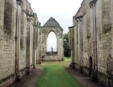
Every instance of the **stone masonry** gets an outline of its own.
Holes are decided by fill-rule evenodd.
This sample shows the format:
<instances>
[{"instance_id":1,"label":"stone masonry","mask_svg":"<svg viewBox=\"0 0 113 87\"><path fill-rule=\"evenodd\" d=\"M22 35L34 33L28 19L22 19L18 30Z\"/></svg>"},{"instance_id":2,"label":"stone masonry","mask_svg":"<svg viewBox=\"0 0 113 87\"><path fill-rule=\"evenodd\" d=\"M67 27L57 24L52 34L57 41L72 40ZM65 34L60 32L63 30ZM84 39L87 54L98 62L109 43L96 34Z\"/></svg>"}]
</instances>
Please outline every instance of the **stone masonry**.
<instances>
[{"instance_id":1,"label":"stone masonry","mask_svg":"<svg viewBox=\"0 0 113 87\"><path fill-rule=\"evenodd\" d=\"M83 1L80 8L77 13L73 18L73 26L75 27L70 29L70 32L72 31L71 29L73 29L74 33L75 34L71 34L70 40L72 40L72 37L74 37L74 41L70 41L72 42L70 43L74 45L74 49L72 49L72 53L74 53L74 57L72 57L72 63L73 67L79 70L80 70L81 73L84 73L88 75L94 80L98 81L105 86L109 87L113 87L113 37L113 16L112 18L113 13L112 8L113 10L113 0L83 0Z\"/></svg>"},{"instance_id":2,"label":"stone masonry","mask_svg":"<svg viewBox=\"0 0 113 87\"><path fill-rule=\"evenodd\" d=\"M37 16L33 11L31 7L29 2L26 0L0 0L0 87L5 87L5 86L10 84L16 80L21 79L22 76L26 73L28 73L29 74L32 68L35 68L36 63L39 63L39 59L38 52L39 54L38 47L38 42L39 38L38 33L39 32L38 27L40 26L40 22L38 20Z\"/></svg>"}]
</instances>

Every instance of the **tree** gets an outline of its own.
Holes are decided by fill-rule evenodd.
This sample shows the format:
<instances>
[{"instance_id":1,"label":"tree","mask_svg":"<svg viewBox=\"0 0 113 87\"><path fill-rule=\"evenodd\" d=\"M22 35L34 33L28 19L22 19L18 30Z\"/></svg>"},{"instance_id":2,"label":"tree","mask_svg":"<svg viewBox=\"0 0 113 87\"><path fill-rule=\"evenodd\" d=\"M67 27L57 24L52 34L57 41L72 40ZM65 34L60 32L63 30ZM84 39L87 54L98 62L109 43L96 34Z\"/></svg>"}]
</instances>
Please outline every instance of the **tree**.
<instances>
[{"instance_id":1,"label":"tree","mask_svg":"<svg viewBox=\"0 0 113 87\"><path fill-rule=\"evenodd\" d=\"M71 55L71 51L69 47L69 42L68 33L66 33L65 35L64 33L63 41L64 45L63 43L64 51L64 56L66 57L70 57Z\"/></svg>"}]
</instances>

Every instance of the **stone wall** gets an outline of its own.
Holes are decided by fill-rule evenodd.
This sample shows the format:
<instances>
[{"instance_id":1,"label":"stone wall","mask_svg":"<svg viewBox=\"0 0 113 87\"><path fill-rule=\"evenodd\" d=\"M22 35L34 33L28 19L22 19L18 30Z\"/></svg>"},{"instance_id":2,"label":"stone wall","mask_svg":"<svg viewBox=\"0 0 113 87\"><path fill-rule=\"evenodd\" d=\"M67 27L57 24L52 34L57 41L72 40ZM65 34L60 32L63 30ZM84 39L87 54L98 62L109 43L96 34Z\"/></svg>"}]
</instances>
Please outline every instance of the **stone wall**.
<instances>
[{"instance_id":1,"label":"stone wall","mask_svg":"<svg viewBox=\"0 0 113 87\"><path fill-rule=\"evenodd\" d=\"M90 76L92 79L97 80L101 83L107 86L112 87L113 85L113 59L112 50L113 52L112 46L113 48L112 43L113 39L112 38L113 31L112 27L113 23L112 18L113 11L111 10L113 5L113 1L111 0L84 0L82 3L80 8L76 15L73 17L74 27L74 43L75 49L71 49L74 53L74 57L73 62L75 63L74 67L75 67L81 71L81 72L86 74Z\"/></svg>"},{"instance_id":2,"label":"stone wall","mask_svg":"<svg viewBox=\"0 0 113 87\"><path fill-rule=\"evenodd\" d=\"M38 53L38 26L40 26L40 24L38 20L37 15L34 13L33 12L29 2L26 0L0 0L0 87L4 87L7 85L11 84L14 80L19 79L24 75L26 74L24 73L29 73L34 66L35 69L36 61L40 60L38 58L40 57L36 56Z\"/></svg>"},{"instance_id":3,"label":"stone wall","mask_svg":"<svg viewBox=\"0 0 113 87\"><path fill-rule=\"evenodd\" d=\"M15 72L15 37L14 39L15 35L15 27L16 29L15 23L16 17L16 13L15 9L16 9L14 0L8 1L10 0L3 1L5 0L1 0L0 3L1 1L0 5L1 4L0 6L2 6L0 9L0 15L1 13L0 18L1 16L0 23L0 83L1 83L6 79L10 78L10 74L11 75L13 76ZM8 17L9 19L9 20L7 19Z\"/></svg>"}]
</instances>

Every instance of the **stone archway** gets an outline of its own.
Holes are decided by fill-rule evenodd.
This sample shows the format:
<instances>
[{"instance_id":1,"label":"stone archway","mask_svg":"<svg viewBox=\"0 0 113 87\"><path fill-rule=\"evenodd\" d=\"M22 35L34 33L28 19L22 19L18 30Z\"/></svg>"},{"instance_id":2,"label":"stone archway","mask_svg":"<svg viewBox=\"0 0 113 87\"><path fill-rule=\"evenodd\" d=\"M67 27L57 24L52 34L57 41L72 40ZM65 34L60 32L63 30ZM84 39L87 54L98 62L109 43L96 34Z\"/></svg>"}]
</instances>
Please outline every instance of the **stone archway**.
<instances>
[{"instance_id":1,"label":"stone archway","mask_svg":"<svg viewBox=\"0 0 113 87\"><path fill-rule=\"evenodd\" d=\"M40 28L41 32L41 56L42 60L54 61L57 60L63 60L63 30L59 24L55 19L51 17L44 25L44 26ZM47 44L46 46L47 42L47 39L50 32L54 32L56 34L57 44L57 54L56 55L47 55L46 48L47 50ZM51 58L49 57L51 56Z\"/></svg>"}]
</instances>

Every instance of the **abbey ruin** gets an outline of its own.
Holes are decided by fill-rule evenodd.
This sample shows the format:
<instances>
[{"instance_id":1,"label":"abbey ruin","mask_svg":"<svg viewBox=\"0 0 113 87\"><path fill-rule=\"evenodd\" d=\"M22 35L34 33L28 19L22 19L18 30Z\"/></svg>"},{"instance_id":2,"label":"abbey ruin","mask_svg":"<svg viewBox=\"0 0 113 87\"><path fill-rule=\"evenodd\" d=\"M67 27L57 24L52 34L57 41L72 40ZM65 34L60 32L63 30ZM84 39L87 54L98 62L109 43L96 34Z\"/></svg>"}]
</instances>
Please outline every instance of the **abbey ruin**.
<instances>
[{"instance_id":1,"label":"abbey ruin","mask_svg":"<svg viewBox=\"0 0 113 87\"><path fill-rule=\"evenodd\" d=\"M63 61L64 59L63 37L63 29L57 21L52 17L42 26L38 19L38 17L36 13L34 13L30 3L26 0L0 0L0 87L4 87L8 86L14 82L15 81L19 80L25 75L30 75L31 71L37 67L37 64L41 64L41 62L46 61ZM92 79L92 80L97 81L102 85L108 87L113 87L113 15L113 10L112 12L113 4L113 0L83 0L81 6L78 11L73 17L73 26L69 27L69 43L71 51L71 55L72 59L70 66L74 70L86 75ZM52 32L56 33L57 45L57 52L47 52L47 41L48 35Z\"/></svg>"},{"instance_id":2,"label":"abbey ruin","mask_svg":"<svg viewBox=\"0 0 113 87\"><path fill-rule=\"evenodd\" d=\"M72 52L72 60L71 67L79 70L80 72L90 76L93 80L97 80L102 84L105 86L109 87L113 87L113 16L112 18L113 13L112 8L113 10L113 0L83 0L83 1L80 8L77 13L73 18L73 26L71 27L69 27L69 31L70 37L69 35L70 41L70 45Z\"/></svg>"}]
</instances>

